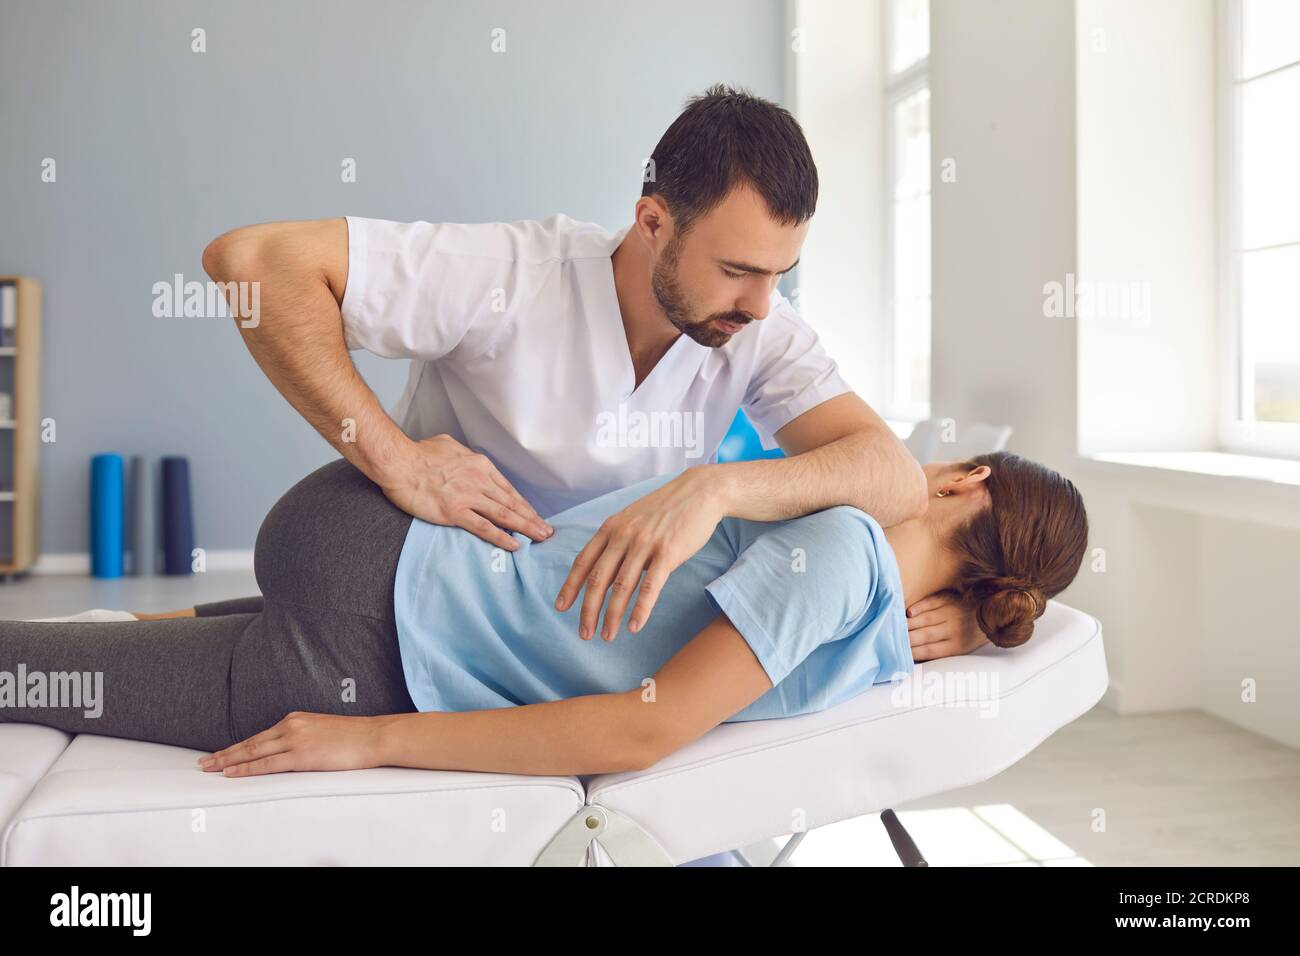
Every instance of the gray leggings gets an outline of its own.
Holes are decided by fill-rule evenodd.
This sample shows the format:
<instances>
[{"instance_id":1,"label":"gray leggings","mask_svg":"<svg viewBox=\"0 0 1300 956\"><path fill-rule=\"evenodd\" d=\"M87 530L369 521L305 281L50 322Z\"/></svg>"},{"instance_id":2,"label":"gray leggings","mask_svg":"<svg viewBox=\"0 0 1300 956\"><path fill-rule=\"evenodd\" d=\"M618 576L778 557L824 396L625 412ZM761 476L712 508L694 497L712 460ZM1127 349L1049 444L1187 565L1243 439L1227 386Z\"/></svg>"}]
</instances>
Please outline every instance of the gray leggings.
<instances>
[{"instance_id":1,"label":"gray leggings","mask_svg":"<svg viewBox=\"0 0 1300 956\"><path fill-rule=\"evenodd\" d=\"M198 606L198 617L136 622L80 623L0 622L0 721L35 722L67 731L151 741L210 751L220 749L270 727L291 711L367 716L415 711L402 672L393 607L395 570L411 519L351 464L341 459L314 471L283 495L263 521L255 545L255 574L263 596ZM70 695L33 704L31 674L75 675L84 693L93 694L94 675L102 675L101 713L87 716L86 698L69 707ZM19 707L3 693L6 672L12 689L25 669L27 706ZM67 683L67 675L49 681Z\"/></svg>"}]
</instances>

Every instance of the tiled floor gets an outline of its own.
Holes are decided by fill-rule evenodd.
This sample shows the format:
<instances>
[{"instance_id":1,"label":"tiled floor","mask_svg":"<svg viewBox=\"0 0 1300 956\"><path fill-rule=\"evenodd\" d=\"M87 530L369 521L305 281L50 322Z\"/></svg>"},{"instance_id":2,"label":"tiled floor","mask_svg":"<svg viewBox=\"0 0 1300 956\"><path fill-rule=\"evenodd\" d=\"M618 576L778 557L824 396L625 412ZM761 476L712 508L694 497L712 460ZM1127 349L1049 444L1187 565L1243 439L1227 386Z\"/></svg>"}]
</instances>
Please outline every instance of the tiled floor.
<instances>
[{"instance_id":1,"label":"tiled floor","mask_svg":"<svg viewBox=\"0 0 1300 956\"><path fill-rule=\"evenodd\" d=\"M1175 865L1179 866L1300 865L1300 752L1198 711L1120 717L1099 706L1060 731L1007 771L984 783L894 808L930 865ZM214 571L188 577L98 580L72 575L35 576L0 584L0 620L68 615L90 607L151 611L169 610L207 601L258 593L251 572ZM878 815L827 826L808 835L794 855L793 865L899 865Z\"/></svg>"}]
</instances>

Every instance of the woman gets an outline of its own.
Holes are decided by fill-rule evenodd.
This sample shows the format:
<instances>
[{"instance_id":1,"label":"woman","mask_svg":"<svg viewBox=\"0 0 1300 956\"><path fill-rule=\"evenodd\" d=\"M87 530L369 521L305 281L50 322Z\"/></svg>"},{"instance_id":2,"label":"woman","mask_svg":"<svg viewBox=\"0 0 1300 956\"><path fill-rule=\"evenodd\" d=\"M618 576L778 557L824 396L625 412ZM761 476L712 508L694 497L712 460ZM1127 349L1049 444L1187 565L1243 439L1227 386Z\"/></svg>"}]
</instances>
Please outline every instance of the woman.
<instances>
[{"instance_id":1,"label":"woman","mask_svg":"<svg viewBox=\"0 0 1300 956\"><path fill-rule=\"evenodd\" d=\"M18 708L0 678L0 720L33 721L66 730L160 742L217 752L200 760L202 768L236 776L291 770L337 770L389 765L443 769L570 775L643 769L724 721L771 718L826 709L913 669L904 608L926 595L951 588L974 608L992 643L1010 648L1027 640L1048 599L1070 584L1086 551L1087 523L1081 498L1069 480L1017 456L999 452L966 462L926 465L931 504L923 516L886 530L858 508L838 507L779 523L724 518L706 545L668 577L651 618L636 632L605 643L577 639L579 606L559 613L554 602L574 558L604 520L674 476L669 474L608 494L550 518L555 533L540 543L517 534L518 551L498 549L463 531L409 518L348 462L336 460L303 479L274 506L259 531L254 566L263 597L197 607L190 616L108 623L0 622L0 674L47 675L49 688L69 674L102 675L100 713L59 700Z\"/></svg>"}]
</instances>

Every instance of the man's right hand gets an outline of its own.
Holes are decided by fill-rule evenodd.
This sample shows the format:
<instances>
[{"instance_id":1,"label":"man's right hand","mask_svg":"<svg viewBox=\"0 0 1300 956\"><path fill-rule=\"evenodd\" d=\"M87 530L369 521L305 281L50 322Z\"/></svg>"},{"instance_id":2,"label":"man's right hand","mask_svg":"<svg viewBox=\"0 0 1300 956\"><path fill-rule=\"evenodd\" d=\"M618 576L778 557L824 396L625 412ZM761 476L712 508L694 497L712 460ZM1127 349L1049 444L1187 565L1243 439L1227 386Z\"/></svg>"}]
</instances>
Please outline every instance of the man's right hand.
<instances>
[{"instance_id":1,"label":"man's right hand","mask_svg":"<svg viewBox=\"0 0 1300 956\"><path fill-rule=\"evenodd\" d=\"M546 540L554 531L503 476L487 456L474 452L448 435L439 435L426 440L410 442L386 471L392 477L378 483L390 501L405 512L434 524L460 527L489 543L512 552L520 545L505 531L518 531L537 541Z\"/></svg>"}]
</instances>

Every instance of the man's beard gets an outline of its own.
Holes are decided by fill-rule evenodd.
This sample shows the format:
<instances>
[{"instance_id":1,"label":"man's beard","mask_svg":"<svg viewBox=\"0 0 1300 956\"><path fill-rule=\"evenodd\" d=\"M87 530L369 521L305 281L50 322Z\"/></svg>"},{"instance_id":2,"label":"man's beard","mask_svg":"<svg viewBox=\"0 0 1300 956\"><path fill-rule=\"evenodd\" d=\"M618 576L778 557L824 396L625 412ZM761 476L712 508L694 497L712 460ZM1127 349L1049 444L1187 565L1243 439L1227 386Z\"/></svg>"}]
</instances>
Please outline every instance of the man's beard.
<instances>
[{"instance_id":1,"label":"man's beard","mask_svg":"<svg viewBox=\"0 0 1300 956\"><path fill-rule=\"evenodd\" d=\"M718 319L744 326L754 319L752 315L734 310L712 315L699 322L691 321L692 311L680 286L677 267L680 237L675 236L665 248L652 274L652 290L660 307L673 326L699 344L711 348L718 348L730 341L732 335L723 331L714 324Z\"/></svg>"}]
</instances>

